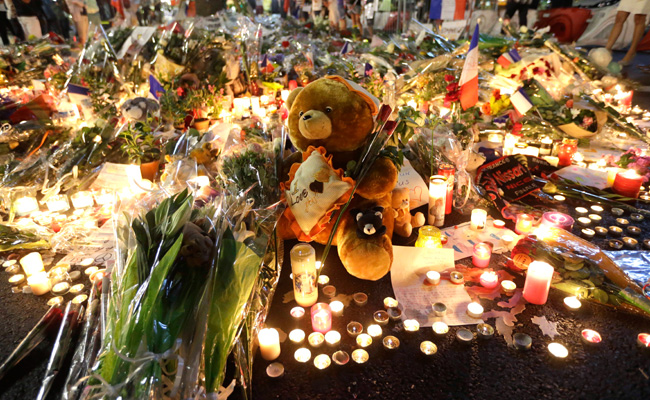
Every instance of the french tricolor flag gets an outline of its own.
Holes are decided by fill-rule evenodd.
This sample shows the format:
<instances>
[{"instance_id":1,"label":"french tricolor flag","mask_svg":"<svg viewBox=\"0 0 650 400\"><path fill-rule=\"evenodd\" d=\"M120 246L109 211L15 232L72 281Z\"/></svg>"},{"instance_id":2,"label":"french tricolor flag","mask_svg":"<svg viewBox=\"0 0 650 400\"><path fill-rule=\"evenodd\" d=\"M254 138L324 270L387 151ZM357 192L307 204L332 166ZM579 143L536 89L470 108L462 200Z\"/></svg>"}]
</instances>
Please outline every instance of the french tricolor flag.
<instances>
[{"instance_id":1,"label":"french tricolor flag","mask_svg":"<svg viewBox=\"0 0 650 400\"><path fill-rule=\"evenodd\" d=\"M475 105L478 101L478 61L479 51L478 47L479 31L479 26L477 23L475 29L463 68L459 82L460 88L460 101L463 111Z\"/></svg>"},{"instance_id":2,"label":"french tricolor flag","mask_svg":"<svg viewBox=\"0 0 650 400\"><path fill-rule=\"evenodd\" d=\"M465 18L465 12L467 0L431 0L429 10L429 18L436 20L461 20Z\"/></svg>"},{"instance_id":3,"label":"french tricolor flag","mask_svg":"<svg viewBox=\"0 0 650 400\"><path fill-rule=\"evenodd\" d=\"M497 59L497 63L501 65L502 67L506 68L510 66L512 64L517 62L521 60L521 56L519 54L516 49L513 49L503 54Z\"/></svg>"},{"instance_id":4,"label":"french tricolor flag","mask_svg":"<svg viewBox=\"0 0 650 400\"><path fill-rule=\"evenodd\" d=\"M513 106L518 113L523 116L530 110L533 106L532 102L529 97L521 87L511 95L510 100Z\"/></svg>"},{"instance_id":5,"label":"french tricolor flag","mask_svg":"<svg viewBox=\"0 0 650 400\"><path fill-rule=\"evenodd\" d=\"M346 41L340 51L340 55L344 55L349 53L352 52L353 49L349 42Z\"/></svg>"}]
</instances>

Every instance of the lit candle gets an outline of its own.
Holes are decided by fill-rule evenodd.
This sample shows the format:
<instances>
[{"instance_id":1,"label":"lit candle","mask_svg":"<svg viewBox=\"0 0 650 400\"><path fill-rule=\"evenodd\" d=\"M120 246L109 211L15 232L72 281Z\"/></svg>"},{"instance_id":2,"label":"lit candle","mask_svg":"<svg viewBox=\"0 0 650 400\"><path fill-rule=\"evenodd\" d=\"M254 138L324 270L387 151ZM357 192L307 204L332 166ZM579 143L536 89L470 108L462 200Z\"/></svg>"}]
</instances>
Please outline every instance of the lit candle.
<instances>
[{"instance_id":1,"label":"lit candle","mask_svg":"<svg viewBox=\"0 0 650 400\"><path fill-rule=\"evenodd\" d=\"M566 199L566 197L562 195L554 195L554 200L560 202L564 202Z\"/></svg>"},{"instance_id":2,"label":"lit candle","mask_svg":"<svg viewBox=\"0 0 650 400\"><path fill-rule=\"evenodd\" d=\"M273 328L264 328L259 331L258 336L258 340L260 348L260 353L264 359L270 361L276 359L280 354L281 348L280 350L279 334L277 330Z\"/></svg>"},{"instance_id":3,"label":"lit candle","mask_svg":"<svg viewBox=\"0 0 650 400\"><path fill-rule=\"evenodd\" d=\"M505 222L497 219L498 220L493 220L493 227L497 229L503 229L505 226Z\"/></svg>"},{"instance_id":4,"label":"lit candle","mask_svg":"<svg viewBox=\"0 0 650 400\"><path fill-rule=\"evenodd\" d=\"M305 337L305 332L301 329L293 329L289 334L289 338L292 343L299 344L303 342Z\"/></svg>"},{"instance_id":5,"label":"lit candle","mask_svg":"<svg viewBox=\"0 0 650 400\"><path fill-rule=\"evenodd\" d=\"M471 218L470 227L473 231L484 231L486 226L487 215L487 211L482 209L473 209L471 214Z\"/></svg>"},{"instance_id":6,"label":"lit candle","mask_svg":"<svg viewBox=\"0 0 650 400\"><path fill-rule=\"evenodd\" d=\"M5 268L7 268L16 265L17 261L15 259L13 260L8 260L3 262L2 266Z\"/></svg>"},{"instance_id":7,"label":"lit candle","mask_svg":"<svg viewBox=\"0 0 650 400\"><path fill-rule=\"evenodd\" d=\"M649 250L650 250L650 239L644 239L643 241L643 245L644 249Z\"/></svg>"},{"instance_id":8,"label":"lit candle","mask_svg":"<svg viewBox=\"0 0 650 400\"><path fill-rule=\"evenodd\" d=\"M431 285L438 285L440 282L441 276L439 272L435 271L428 271L426 274L426 281Z\"/></svg>"},{"instance_id":9,"label":"lit candle","mask_svg":"<svg viewBox=\"0 0 650 400\"><path fill-rule=\"evenodd\" d=\"M614 239L610 239L608 243L611 248L617 250L618 250L622 249L624 245L622 241Z\"/></svg>"},{"instance_id":10,"label":"lit candle","mask_svg":"<svg viewBox=\"0 0 650 400\"><path fill-rule=\"evenodd\" d=\"M314 365L317 369L322 370L328 368L331 364L331 360L329 356L325 354L318 354L314 359Z\"/></svg>"},{"instance_id":11,"label":"lit candle","mask_svg":"<svg viewBox=\"0 0 650 400\"><path fill-rule=\"evenodd\" d=\"M364 333L360 333L356 338L356 341L358 345L362 348L366 348L372 344L372 337L368 334Z\"/></svg>"},{"instance_id":12,"label":"lit candle","mask_svg":"<svg viewBox=\"0 0 650 400\"><path fill-rule=\"evenodd\" d=\"M588 226L591 224L592 220L586 217L579 217L577 220L580 225L583 226Z\"/></svg>"},{"instance_id":13,"label":"lit candle","mask_svg":"<svg viewBox=\"0 0 650 400\"><path fill-rule=\"evenodd\" d=\"M31 289L33 294L38 295L42 295L50 291L51 287L50 286L50 282L45 272L41 271L31 275L27 278L27 282Z\"/></svg>"},{"instance_id":14,"label":"lit candle","mask_svg":"<svg viewBox=\"0 0 650 400\"><path fill-rule=\"evenodd\" d=\"M308 337L308 341L311 346L315 348L319 347L324 343L325 339L323 334L319 332L312 332Z\"/></svg>"},{"instance_id":15,"label":"lit candle","mask_svg":"<svg viewBox=\"0 0 650 400\"><path fill-rule=\"evenodd\" d=\"M584 343L591 345L597 344L601 342L602 342L602 337L597 331L590 329L585 329L581 331L581 336Z\"/></svg>"},{"instance_id":16,"label":"lit candle","mask_svg":"<svg viewBox=\"0 0 650 400\"><path fill-rule=\"evenodd\" d=\"M646 333L639 333L637 337L637 345L643 348L650 348L650 334Z\"/></svg>"},{"instance_id":17,"label":"lit candle","mask_svg":"<svg viewBox=\"0 0 650 400\"><path fill-rule=\"evenodd\" d=\"M620 195L631 198L637 198L639 195L640 189L643 182L643 177L639 175L636 171L632 170L628 170L626 171L617 173L612 188L614 192Z\"/></svg>"},{"instance_id":18,"label":"lit candle","mask_svg":"<svg viewBox=\"0 0 650 400\"><path fill-rule=\"evenodd\" d=\"M305 312L304 308L299 306L295 306L297 307L293 307L290 311L290 314L293 318L297 320L302 318L304 316Z\"/></svg>"},{"instance_id":19,"label":"lit candle","mask_svg":"<svg viewBox=\"0 0 650 400\"><path fill-rule=\"evenodd\" d=\"M442 248L441 234L440 230L433 226L426 225L419 228L418 233L418 237L415 244L415 247L428 248Z\"/></svg>"},{"instance_id":20,"label":"lit candle","mask_svg":"<svg viewBox=\"0 0 650 400\"><path fill-rule=\"evenodd\" d=\"M420 326L418 321L414 319L406 319L408 320L404 320L404 327L405 331L410 332L414 332L418 331Z\"/></svg>"},{"instance_id":21,"label":"lit candle","mask_svg":"<svg viewBox=\"0 0 650 400\"><path fill-rule=\"evenodd\" d=\"M332 313L332 315L337 316L342 316L344 308L344 304L340 301L333 301L328 305L330 305L330 309Z\"/></svg>"},{"instance_id":22,"label":"lit candle","mask_svg":"<svg viewBox=\"0 0 650 400\"><path fill-rule=\"evenodd\" d=\"M323 286L327 285L330 281L329 277L326 275L321 275L318 277L318 281L319 285Z\"/></svg>"},{"instance_id":23,"label":"lit candle","mask_svg":"<svg viewBox=\"0 0 650 400\"><path fill-rule=\"evenodd\" d=\"M527 214L519 214L516 221L515 232L520 235L529 233L532 229L533 223L533 217Z\"/></svg>"},{"instance_id":24,"label":"lit candle","mask_svg":"<svg viewBox=\"0 0 650 400\"><path fill-rule=\"evenodd\" d=\"M601 206L597 205L592 205L590 208L592 211L598 214L601 214L604 210L605 209Z\"/></svg>"},{"instance_id":25,"label":"lit candle","mask_svg":"<svg viewBox=\"0 0 650 400\"><path fill-rule=\"evenodd\" d=\"M473 249L473 256L472 261L474 266L481 268L484 268L488 266L490 261L491 255L492 250L490 245L486 243L477 243Z\"/></svg>"},{"instance_id":26,"label":"lit candle","mask_svg":"<svg viewBox=\"0 0 650 400\"><path fill-rule=\"evenodd\" d=\"M468 304L467 309L467 314L472 318L478 319L482 317L484 310L484 309L479 303L475 302L472 302Z\"/></svg>"},{"instance_id":27,"label":"lit candle","mask_svg":"<svg viewBox=\"0 0 650 400\"><path fill-rule=\"evenodd\" d=\"M504 294L508 296L512 296L513 295L515 290L516 290L516 285L513 281L509 280L505 280L501 282L501 289Z\"/></svg>"},{"instance_id":28,"label":"lit candle","mask_svg":"<svg viewBox=\"0 0 650 400\"><path fill-rule=\"evenodd\" d=\"M558 228L568 230L570 231L572 228L574 223L574 219L570 216L566 214L558 212L547 212L543 214L542 219L541 226L552 228Z\"/></svg>"},{"instance_id":29,"label":"lit candle","mask_svg":"<svg viewBox=\"0 0 650 400\"><path fill-rule=\"evenodd\" d=\"M66 282L58 282L51 287L51 290L54 295L63 295L67 293L69 293L68 292L70 288L70 283Z\"/></svg>"},{"instance_id":30,"label":"lit candle","mask_svg":"<svg viewBox=\"0 0 650 400\"><path fill-rule=\"evenodd\" d=\"M580 300L575 296L568 296L570 297L565 297L563 301L566 308L570 311L576 311L580 309L582 304Z\"/></svg>"},{"instance_id":31,"label":"lit candle","mask_svg":"<svg viewBox=\"0 0 650 400\"><path fill-rule=\"evenodd\" d=\"M318 296L318 290L316 282L317 276L315 261L315 251L313 247L305 243L299 243L291 249L290 254L293 279L294 297L299 306L308 307L316 303Z\"/></svg>"},{"instance_id":32,"label":"lit candle","mask_svg":"<svg viewBox=\"0 0 650 400\"><path fill-rule=\"evenodd\" d=\"M428 356L436 354L437 350L437 347L433 342L429 341L422 341L420 345L420 350L423 354Z\"/></svg>"},{"instance_id":33,"label":"lit candle","mask_svg":"<svg viewBox=\"0 0 650 400\"><path fill-rule=\"evenodd\" d=\"M575 210L577 214L582 216L586 216L588 213L589 212L587 208L581 207L576 207Z\"/></svg>"},{"instance_id":34,"label":"lit candle","mask_svg":"<svg viewBox=\"0 0 650 400\"><path fill-rule=\"evenodd\" d=\"M432 329L435 334L441 336L445 335L448 333L449 329L448 325L444 322L440 321L437 321L432 324Z\"/></svg>"},{"instance_id":35,"label":"lit candle","mask_svg":"<svg viewBox=\"0 0 650 400\"><path fill-rule=\"evenodd\" d=\"M445 178L447 185L447 189L445 201L445 214L451 214L452 210L453 196L455 176L454 175L455 171L455 167L451 164L443 163L438 167L438 173Z\"/></svg>"},{"instance_id":36,"label":"lit candle","mask_svg":"<svg viewBox=\"0 0 650 400\"><path fill-rule=\"evenodd\" d=\"M399 303L398 302L397 300L391 297L387 297L383 299L385 309L387 309L393 307L397 307Z\"/></svg>"},{"instance_id":37,"label":"lit candle","mask_svg":"<svg viewBox=\"0 0 650 400\"><path fill-rule=\"evenodd\" d=\"M617 226L610 226L609 228L609 232L614 236L621 236L623 231L622 228L621 228Z\"/></svg>"},{"instance_id":38,"label":"lit candle","mask_svg":"<svg viewBox=\"0 0 650 400\"><path fill-rule=\"evenodd\" d=\"M641 230L639 227L633 226L628 226L626 229L629 235L637 236L641 234Z\"/></svg>"},{"instance_id":39,"label":"lit candle","mask_svg":"<svg viewBox=\"0 0 650 400\"><path fill-rule=\"evenodd\" d=\"M8 280L9 283L14 286L18 285L24 282L25 280L25 275L21 274L14 274L16 275L12 275Z\"/></svg>"},{"instance_id":40,"label":"lit candle","mask_svg":"<svg viewBox=\"0 0 650 400\"><path fill-rule=\"evenodd\" d=\"M84 286L83 284L76 284L71 287L69 291L72 294L77 294L81 293L82 290L83 292Z\"/></svg>"},{"instance_id":41,"label":"lit candle","mask_svg":"<svg viewBox=\"0 0 650 400\"><path fill-rule=\"evenodd\" d=\"M600 226L598 226L594 228L595 233L600 236L606 236L608 232L608 229L604 227Z\"/></svg>"},{"instance_id":42,"label":"lit candle","mask_svg":"<svg viewBox=\"0 0 650 400\"><path fill-rule=\"evenodd\" d=\"M281 91L281 98L283 102L285 102L287 101L291 91L284 89L282 90Z\"/></svg>"},{"instance_id":43,"label":"lit candle","mask_svg":"<svg viewBox=\"0 0 650 400\"><path fill-rule=\"evenodd\" d=\"M53 196L49 197L46 201L46 206L50 212L63 212L68 211L70 207L67 195L60 194Z\"/></svg>"},{"instance_id":44,"label":"lit candle","mask_svg":"<svg viewBox=\"0 0 650 400\"><path fill-rule=\"evenodd\" d=\"M498 284L498 275L493 271L486 271L481 274L480 279L480 284L484 287L490 289L491 289L495 288Z\"/></svg>"},{"instance_id":45,"label":"lit candle","mask_svg":"<svg viewBox=\"0 0 650 400\"><path fill-rule=\"evenodd\" d=\"M437 227L441 227L444 225L446 196L447 192L447 184L443 176L438 175L430 177L429 192L429 215L428 220L429 224Z\"/></svg>"},{"instance_id":46,"label":"lit candle","mask_svg":"<svg viewBox=\"0 0 650 400\"><path fill-rule=\"evenodd\" d=\"M47 305L51 307L52 306L59 306L64 303L63 302L64 300L62 296L56 296L51 298L47 301Z\"/></svg>"},{"instance_id":47,"label":"lit candle","mask_svg":"<svg viewBox=\"0 0 650 400\"><path fill-rule=\"evenodd\" d=\"M595 234L595 231L591 229L587 228L585 228L581 230L582 235L584 238L589 240L594 238Z\"/></svg>"},{"instance_id":48,"label":"lit candle","mask_svg":"<svg viewBox=\"0 0 650 400\"><path fill-rule=\"evenodd\" d=\"M309 349L305 348L298 348L294 353L294 357L296 361L303 363L305 363L311 359L311 352Z\"/></svg>"},{"instance_id":49,"label":"lit candle","mask_svg":"<svg viewBox=\"0 0 650 400\"><path fill-rule=\"evenodd\" d=\"M376 324L372 324L367 327L367 331L369 335L373 338L378 338L382 336L383 332L383 331L380 325Z\"/></svg>"},{"instance_id":50,"label":"lit candle","mask_svg":"<svg viewBox=\"0 0 650 400\"><path fill-rule=\"evenodd\" d=\"M396 349L400 346L400 342L398 338L394 336L390 335L383 338L382 343L384 347L384 348L388 350L392 350Z\"/></svg>"},{"instance_id":51,"label":"lit candle","mask_svg":"<svg viewBox=\"0 0 650 400\"><path fill-rule=\"evenodd\" d=\"M324 303L318 303L313 305L311 309L311 315L312 327L315 332L325 333L331 329L332 319L331 310L328 304Z\"/></svg>"},{"instance_id":52,"label":"lit candle","mask_svg":"<svg viewBox=\"0 0 650 400\"><path fill-rule=\"evenodd\" d=\"M553 342L548 345L548 349L551 354L555 357L561 359L565 359L568 355L568 349L560 343Z\"/></svg>"},{"instance_id":53,"label":"lit candle","mask_svg":"<svg viewBox=\"0 0 650 400\"><path fill-rule=\"evenodd\" d=\"M363 349L357 349L353 351L351 356L353 361L354 361L358 364L362 364L368 361L369 357L369 355L367 351Z\"/></svg>"},{"instance_id":54,"label":"lit candle","mask_svg":"<svg viewBox=\"0 0 650 400\"><path fill-rule=\"evenodd\" d=\"M94 200L91 191L80 191L71 195L70 198L75 209L81 209L91 207L94 205Z\"/></svg>"},{"instance_id":55,"label":"lit candle","mask_svg":"<svg viewBox=\"0 0 650 400\"><path fill-rule=\"evenodd\" d=\"M85 302L88 298L89 297L85 294L80 294L73 298L71 301L72 304L81 304Z\"/></svg>"},{"instance_id":56,"label":"lit candle","mask_svg":"<svg viewBox=\"0 0 650 400\"><path fill-rule=\"evenodd\" d=\"M331 330L325 334L324 338L326 342L329 346L335 346L339 344L341 340L341 335L338 331L334 330Z\"/></svg>"},{"instance_id":57,"label":"lit candle","mask_svg":"<svg viewBox=\"0 0 650 400\"><path fill-rule=\"evenodd\" d=\"M92 266L85 269L84 272L86 275L90 276L96 272L97 270L98 272L98 267L94 266Z\"/></svg>"},{"instance_id":58,"label":"lit candle","mask_svg":"<svg viewBox=\"0 0 650 400\"><path fill-rule=\"evenodd\" d=\"M546 303L550 286L554 271L553 267L547 263L538 261L533 261L528 268L523 292L523 296L529 303L541 305Z\"/></svg>"},{"instance_id":59,"label":"lit candle","mask_svg":"<svg viewBox=\"0 0 650 400\"><path fill-rule=\"evenodd\" d=\"M363 330L363 327L361 323L355 321L351 321L347 326L347 331L349 335L349 336L354 337L358 336Z\"/></svg>"},{"instance_id":60,"label":"lit candle","mask_svg":"<svg viewBox=\"0 0 650 400\"><path fill-rule=\"evenodd\" d=\"M622 240L625 246L630 249L636 249L636 248L638 244L638 240L635 239L630 237L623 237Z\"/></svg>"},{"instance_id":61,"label":"lit candle","mask_svg":"<svg viewBox=\"0 0 650 400\"><path fill-rule=\"evenodd\" d=\"M33 197L22 197L16 199L13 204L16 216L20 217L28 215L33 212L39 210L38 201Z\"/></svg>"},{"instance_id":62,"label":"lit candle","mask_svg":"<svg viewBox=\"0 0 650 400\"><path fill-rule=\"evenodd\" d=\"M27 277L29 277L33 275L44 271L43 261L40 253L36 252L32 252L20 259L20 263Z\"/></svg>"},{"instance_id":63,"label":"lit candle","mask_svg":"<svg viewBox=\"0 0 650 400\"><path fill-rule=\"evenodd\" d=\"M600 215L596 214L589 214L588 217L591 221L595 223L599 223L602 221L602 217Z\"/></svg>"}]
</instances>

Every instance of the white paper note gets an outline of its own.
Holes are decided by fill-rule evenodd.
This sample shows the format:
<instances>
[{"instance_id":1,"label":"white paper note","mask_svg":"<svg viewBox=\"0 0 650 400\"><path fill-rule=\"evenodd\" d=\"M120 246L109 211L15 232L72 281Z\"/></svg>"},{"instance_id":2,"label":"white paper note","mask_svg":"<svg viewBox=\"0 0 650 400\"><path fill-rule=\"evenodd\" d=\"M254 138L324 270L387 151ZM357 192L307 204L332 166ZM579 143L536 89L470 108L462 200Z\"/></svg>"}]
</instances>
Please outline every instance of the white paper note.
<instances>
[{"instance_id":1,"label":"white paper note","mask_svg":"<svg viewBox=\"0 0 650 400\"><path fill-rule=\"evenodd\" d=\"M490 242L493 246L493 253L502 253L509 250L501 238L507 234L514 238L516 243L517 234L506 228L497 229L493 227L493 220L490 216L487 221L485 230L481 232L472 231L470 227L470 222L444 229L441 233L448 237L448 241L442 248L454 249L454 259L457 260L472 256L474 245L480 242Z\"/></svg>"},{"instance_id":2,"label":"white paper note","mask_svg":"<svg viewBox=\"0 0 650 400\"><path fill-rule=\"evenodd\" d=\"M106 162L103 166L96 179L90 187L92 189L118 190L119 191L128 188L136 192L140 192L143 190L138 187L138 185L142 186L142 177L139 165L121 164L110 163Z\"/></svg>"},{"instance_id":3,"label":"white paper note","mask_svg":"<svg viewBox=\"0 0 650 400\"><path fill-rule=\"evenodd\" d=\"M422 178L411 165L408 160L404 159L404 164L399 173L396 188L402 188L406 187L409 189L410 203L410 209L412 210L423 205L428 204L429 199L428 192L428 186Z\"/></svg>"},{"instance_id":4,"label":"white paper note","mask_svg":"<svg viewBox=\"0 0 650 400\"><path fill-rule=\"evenodd\" d=\"M404 319L416 319L421 326L429 327L435 322L441 320L450 326L476 324L483 321L469 317L466 312L468 304L472 301L463 285L454 284L447 280L441 280L440 285L434 286L426 284L426 273L431 270L441 272L454 270L454 255L452 249L433 249L399 246L393 246L394 261L391 270L391 280L394 292L402 310ZM434 316L431 305L437 302L443 302L447 307L447 314L443 317Z\"/></svg>"}]
</instances>

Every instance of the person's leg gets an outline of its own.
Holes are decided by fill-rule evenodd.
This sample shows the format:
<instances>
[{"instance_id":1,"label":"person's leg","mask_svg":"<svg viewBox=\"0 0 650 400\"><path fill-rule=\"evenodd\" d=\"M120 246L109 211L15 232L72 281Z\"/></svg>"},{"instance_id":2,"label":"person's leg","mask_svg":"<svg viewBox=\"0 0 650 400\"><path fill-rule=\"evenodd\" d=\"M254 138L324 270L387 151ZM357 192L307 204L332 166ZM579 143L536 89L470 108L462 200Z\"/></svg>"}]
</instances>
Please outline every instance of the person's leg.
<instances>
[{"instance_id":1,"label":"person's leg","mask_svg":"<svg viewBox=\"0 0 650 400\"><path fill-rule=\"evenodd\" d=\"M5 11L0 11L0 37L2 40L3 45L7 46L11 44L10 43L8 35L8 30L9 22L7 18L7 12Z\"/></svg>"},{"instance_id":2,"label":"person's leg","mask_svg":"<svg viewBox=\"0 0 650 400\"><path fill-rule=\"evenodd\" d=\"M629 14L629 12L622 11L618 11L616 16L615 23L610 34L606 47L607 50L611 51L622 30L624 24Z\"/></svg>"},{"instance_id":3,"label":"person's leg","mask_svg":"<svg viewBox=\"0 0 650 400\"><path fill-rule=\"evenodd\" d=\"M627 64L631 63L634 58L636 54L636 49L643 36L645 32L645 23L647 16L644 14L634 14L634 22L635 24L633 38L628 51L625 56L621 61L623 64Z\"/></svg>"},{"instance_id":4,"label":"person's leg","mask_svg":"<svg viewBox=\"0 0 650 400\"><path fill-rule=\"evenodd\" d=\"M518 10L519 18L519 24L520 28L526 26L527 28L527 18L528 8L529 8L527 4L519 4Z\"/></svg>"},{"instance_id":5,"label":"person's leg","mask_svg":"<svg viewBox=\"0 0 650 400\"><path fill-rule=\"evenodd\" d=\"M513 1L508 1L506 5L506 7L504 17L504 24L508 24L510 20L514 15L517 10L519 4Z\"/></svg>"}]
</instances>

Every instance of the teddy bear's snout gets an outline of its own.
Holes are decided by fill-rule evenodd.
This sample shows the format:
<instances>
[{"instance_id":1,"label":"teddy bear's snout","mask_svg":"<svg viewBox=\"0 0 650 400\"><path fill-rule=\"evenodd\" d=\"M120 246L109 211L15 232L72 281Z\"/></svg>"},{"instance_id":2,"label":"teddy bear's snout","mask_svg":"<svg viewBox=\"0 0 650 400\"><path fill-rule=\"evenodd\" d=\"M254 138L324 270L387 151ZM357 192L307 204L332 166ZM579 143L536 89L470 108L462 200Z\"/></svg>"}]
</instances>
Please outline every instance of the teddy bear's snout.
<instances>
[{"instance_id":1,"label":"teddy bear's snout","mask_svg":"<svg viewBox=\"0 0 650 400\"><path fill-rule=\"evenodd\" d=\"M331 121L327 115L323 112L318 110L312 110L305 112L299 120L299 129L303 136L308 139L325 139L331 135L332 128Z\"/></svg>"}]
</instances>

